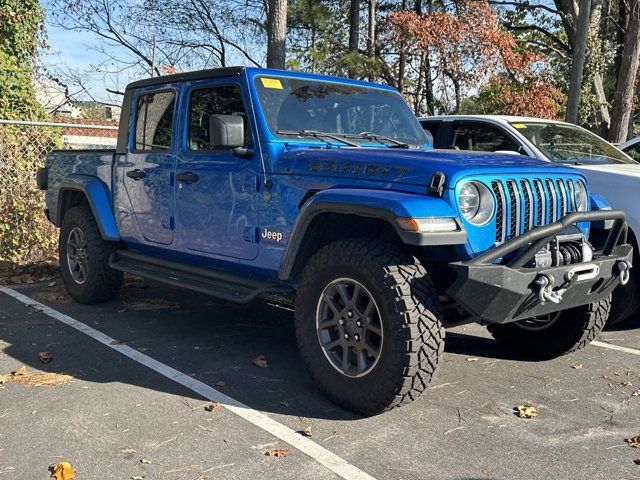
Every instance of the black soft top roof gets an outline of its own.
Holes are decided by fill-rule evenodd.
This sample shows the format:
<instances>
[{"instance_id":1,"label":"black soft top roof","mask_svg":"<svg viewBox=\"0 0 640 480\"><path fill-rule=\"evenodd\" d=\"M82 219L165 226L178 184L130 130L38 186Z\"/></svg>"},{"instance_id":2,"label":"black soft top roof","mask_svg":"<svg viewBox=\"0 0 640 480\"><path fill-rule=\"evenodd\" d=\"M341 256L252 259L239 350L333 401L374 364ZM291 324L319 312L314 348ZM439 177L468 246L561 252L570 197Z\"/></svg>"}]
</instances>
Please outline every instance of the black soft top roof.
<instances>
[{"instance_id":1,"label":"black soft top roof","mask_svg":"<svg viewBox=\"0 0 640 480\"><path fill-rule=\"evenodd\" d=\"M227 67L187 72L144 79L133 82L127 85L126 89L128 90L147 86L160 85L177 82L232 76L238 76L244 71L245 67L241 66L236 66L232 67Z\"/></svg>"}]
</instances>

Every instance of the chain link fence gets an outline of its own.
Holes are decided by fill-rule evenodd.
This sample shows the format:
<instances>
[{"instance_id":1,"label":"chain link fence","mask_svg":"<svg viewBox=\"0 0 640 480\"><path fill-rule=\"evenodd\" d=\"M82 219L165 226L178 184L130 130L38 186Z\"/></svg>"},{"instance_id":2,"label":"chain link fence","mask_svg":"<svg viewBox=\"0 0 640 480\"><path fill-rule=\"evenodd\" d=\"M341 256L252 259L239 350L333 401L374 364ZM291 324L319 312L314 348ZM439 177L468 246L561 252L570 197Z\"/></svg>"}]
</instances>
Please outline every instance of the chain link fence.
<instances>
[{"instance_id":1,"label":"chain link fence","mask_svg":"<svg viewBox=\"0 0 640 480\"><path fill-rule=\"evenodd\" d=\"M92 123L59 123L0 120L0 260L20 264L27 264L54 259L56 255L57 233L43 215L44 203L44 193L36 187L36 169L43 165L46 156L52 149L65 148L75 149L84 148L115 148L118 127L113 124L103 125Z\"/></svg>"}]
</instances>

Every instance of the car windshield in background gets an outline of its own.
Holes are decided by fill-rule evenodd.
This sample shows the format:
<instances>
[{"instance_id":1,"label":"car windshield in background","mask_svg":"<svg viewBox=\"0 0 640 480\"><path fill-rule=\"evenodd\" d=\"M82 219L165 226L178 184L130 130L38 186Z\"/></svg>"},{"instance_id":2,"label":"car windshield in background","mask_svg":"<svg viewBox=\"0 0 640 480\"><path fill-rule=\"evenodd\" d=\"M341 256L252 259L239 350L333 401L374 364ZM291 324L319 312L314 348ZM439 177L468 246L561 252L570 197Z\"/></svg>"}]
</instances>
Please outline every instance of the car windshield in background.
<instances>
[{"instance_id":1,"label":"car windshield in background","mask_svg":"<svg viewBox=\"0 0 640 480\"><path fill-rule=\"evenodd\" d=\"M511 125L515 128L531 142L552 162L592 165L599 164L631 164L636 162L619 150L598 136L581 128L571 125L537 122L512 122Z\"/></svg>"},{"instance_id":2,"label":"car windshield in background","mask_svg":"<svg viewBox=\"0 0 640 480\"><path fill-rule=\"evenodd\" d=\"M427 137L403 98L397 93L380 89L331 82L281 77L269 77L259 76L254 80L267 123L271 132L281 138L302 137L317 141L334 142L344 145L374 144L394 148L421 147L428 145Z\"/></svg>"}]
</instances>

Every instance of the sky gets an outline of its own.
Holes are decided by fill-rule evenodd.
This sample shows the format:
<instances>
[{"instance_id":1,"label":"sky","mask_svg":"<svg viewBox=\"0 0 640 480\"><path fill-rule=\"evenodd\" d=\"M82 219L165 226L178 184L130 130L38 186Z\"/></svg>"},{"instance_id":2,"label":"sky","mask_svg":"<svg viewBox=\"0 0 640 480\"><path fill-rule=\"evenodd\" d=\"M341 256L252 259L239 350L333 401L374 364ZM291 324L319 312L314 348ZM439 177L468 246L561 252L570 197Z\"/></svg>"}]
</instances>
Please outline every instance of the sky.
<instances>
[{"instance_id":1,"label":"sky","mask_svg":"<svg viewBox=\"0 0 640 480\"><path fill-rule=\"evenodd\" d=\"M88 93L80 92L80 88L70 87L70 93L79 100L94 100L110 103L120 104L118 96L108 93L105 88L123 87L127 83L136 79L127 74L113 75L106 75L95 71L102 57L97 54L95 50L98 46L105 46L105 41L91 33L69 31L53 25L46 18L47 42L49 48L40 53L40 63L49 73L65 82L65 73L72 72L81 74ZM132 57L124 48L115 46L107 46L110 51L124 60Z\"/></svg>"}]
</instances>

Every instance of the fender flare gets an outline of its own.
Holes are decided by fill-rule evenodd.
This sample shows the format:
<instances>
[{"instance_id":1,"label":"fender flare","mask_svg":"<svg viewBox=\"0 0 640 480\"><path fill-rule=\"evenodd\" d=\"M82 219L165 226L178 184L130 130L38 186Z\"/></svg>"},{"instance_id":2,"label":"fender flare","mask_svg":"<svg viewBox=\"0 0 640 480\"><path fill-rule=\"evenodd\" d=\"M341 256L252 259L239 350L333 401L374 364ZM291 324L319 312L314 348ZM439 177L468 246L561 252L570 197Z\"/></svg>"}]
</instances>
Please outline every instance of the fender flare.
<instances>
[{"instance_id":1,"label":"fender flare","mask_svg":"<svg viewBox=\"0 0 640 480\"><path fill-rule=\"evenodd\" d=\"M73 174L67 176L59 186L56 217L61 223L63 206L64 192L70 190L83 192L86 197L98 226L103 239L109 241L119 241L120 237L105 184L99 178L89 175Z\"/></svg>"},{"instance_id":2,"label":"fender flare","mask_svg":"<svg viewBox=\"0 0 640 480\"><path fill-rule=\"evenodd\" d=\"M333 188L321 191L310 197L302 206L286 247L279 274L279 279L286 280L290 278L305 235L313 220L319 215L325 213L339 213L383 220L390 224L404 244L418 246L443 245L459 245L467 242L467 234L458 219L456 213L444 200L425 195L370 189ZM402 230L395 221L398 217L413 218L453 218L458 225L458 230L452 232L430 233L413 232Z\"/></svg>"}]
</instances>

